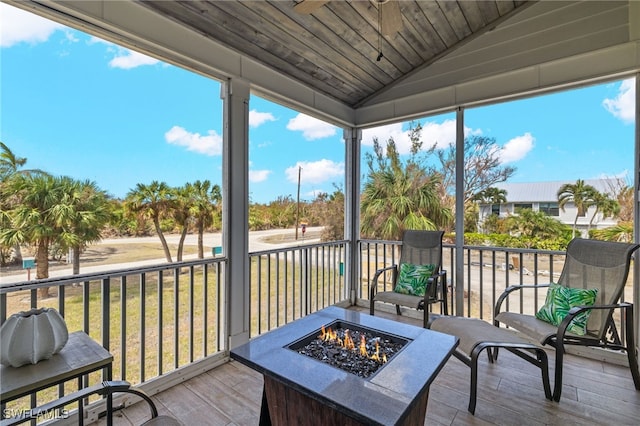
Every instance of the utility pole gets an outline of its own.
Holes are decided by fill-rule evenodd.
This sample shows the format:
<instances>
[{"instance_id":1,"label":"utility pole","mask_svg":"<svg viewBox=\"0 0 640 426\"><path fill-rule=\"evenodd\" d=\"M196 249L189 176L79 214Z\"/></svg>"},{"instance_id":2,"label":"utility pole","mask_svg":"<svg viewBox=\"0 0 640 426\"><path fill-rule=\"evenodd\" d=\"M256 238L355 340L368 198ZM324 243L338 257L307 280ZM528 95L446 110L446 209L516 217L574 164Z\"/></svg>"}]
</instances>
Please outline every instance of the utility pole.
<instances>
[{"instance_id":1,"label":"utility pole","mask_svg":"<svg viewBox=\"0 0 640 426\"><path fill-rule=\"evenodd\" d=\"M300 190L301 170L301 166L299 166L298 180L297 193L297 209L296 213L295 234L295 239L297 242L298 238L299 219L300 211Z\"/></svg>"}]
</instances>

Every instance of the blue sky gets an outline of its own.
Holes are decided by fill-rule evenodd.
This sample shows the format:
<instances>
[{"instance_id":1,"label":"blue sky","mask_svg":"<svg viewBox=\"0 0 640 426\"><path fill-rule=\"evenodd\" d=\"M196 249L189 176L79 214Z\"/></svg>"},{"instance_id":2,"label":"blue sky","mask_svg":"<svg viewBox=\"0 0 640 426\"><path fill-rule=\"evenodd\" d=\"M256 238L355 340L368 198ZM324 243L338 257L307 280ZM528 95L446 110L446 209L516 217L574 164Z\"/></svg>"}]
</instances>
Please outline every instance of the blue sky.
<instances>
[{"instance_id":1,"label":"blue sky","mask_svg":"<svg viewBox=\"0 0 640 426\"><path fill-rule=\"evenodd\" d=\"M222 112L219 83L0 3L0 139L17 155L28 159L26 168L40 168L54 174L92 180L113 196L123 197L137 184L160 180L176 187L199 179L221 184ZM631 181L633 166L635 88L631 81L619 81L566 92L465 110L465 132L495 138L501 149L502 162L518 168L511 182L570 180L619 176ZM301 166L301 199L310 200L320 191L331 192L344 182L344 148L341 129L254 96L250 100L250 194L253 202L268 202L280 196L296 197L298 172ZM423 138L427 144L437 142L441 147L454 142L455 134L455 115L450 113L420 120L424 127ZM370 150L374 135L384 142L392 136L402 152L408 151L407 122L363 131L363 151Z\"/></svg>"}]
</instances>

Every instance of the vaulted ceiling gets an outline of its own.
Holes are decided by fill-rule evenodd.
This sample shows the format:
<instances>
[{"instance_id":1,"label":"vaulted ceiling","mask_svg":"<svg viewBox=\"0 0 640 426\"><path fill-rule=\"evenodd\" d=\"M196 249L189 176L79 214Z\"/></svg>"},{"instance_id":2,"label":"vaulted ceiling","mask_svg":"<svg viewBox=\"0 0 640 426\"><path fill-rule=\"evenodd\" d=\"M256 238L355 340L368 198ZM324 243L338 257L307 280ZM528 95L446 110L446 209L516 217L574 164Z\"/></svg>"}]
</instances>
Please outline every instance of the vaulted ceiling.
<instances>
[{"instance_id":1,"label":"vaulted ceiling","mask_svg":"<svg viewBox=\"0 0 640 426\"><path fill-rule=\"evenodd\" d=\"M451 52L470 39L476 37L525 6L525 2L503 1L400 1L381 4L374 1L306 1L299 4L316 4L311 13L299 12L293 1L176 1L143 1L144 6L156 12L170 17L178 22L220 42L281 72L351 106L362 104L386 87L433 62L446 52ZM385 14L384 4L397 4L401 21L388 35L379 36L379 23L384 24L391 14Z\"/></svg>"},{"instance_id":2,"label":"vaulted ceiling","mask_svg":"<svg viewBox=\"0 0 640 426\"><path fill-rule=\"evenodd\" d=\"M14 5L216 79L240 78L250 83L255 93L337 124L348 126L370 126L492 101L628 75L640 70L640 1L518 1L416 0L380 2L376 0L286 1L73 1L25 1L5 0Z\"/></svg>"}]
</instances>

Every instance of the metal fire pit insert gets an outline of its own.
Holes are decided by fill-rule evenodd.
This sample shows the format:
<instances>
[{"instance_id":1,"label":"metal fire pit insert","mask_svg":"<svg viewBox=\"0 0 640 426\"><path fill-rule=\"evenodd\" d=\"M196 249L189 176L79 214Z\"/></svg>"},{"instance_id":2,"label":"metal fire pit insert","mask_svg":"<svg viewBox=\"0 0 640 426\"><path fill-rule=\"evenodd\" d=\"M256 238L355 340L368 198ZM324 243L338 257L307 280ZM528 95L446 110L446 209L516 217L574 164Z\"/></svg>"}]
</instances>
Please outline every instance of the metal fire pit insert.
<instances>
[{"instance_id":1,"label":"metal fire pit insert","mask_svg":"<svg viewBox=\"0 0 640 426\"><path fill-rule=\"evenodd\" d=\"M331 425L407 425L424 424L429 387L458 344L457 337L337 307L330 307L304 317L259 336L231 350L230 357L263 374L264 379L263 400L260 421L261 425L286 425L297 424L326 426ZM347 322L407 339L408 343L381 369L374 375L365 379L297 353L287 346L335 321Z\"/></svg>"},{"instance_id":2,"label":"metal fire pit insert","mask_svg":"<svg viewBox=\"0 0 640 426\"><path fill-rule=\"evenodd\" d=\"M304 356L308 356L313 359L367 379L372 377L389 363L394 356L399 353L410 340L396 335L365 327L346 321L337 320L323 326L325 330L332 330L343 336L344 330L349 330L354 341L355 349L349 349L329 341L323 341L320 337L322 329L317 330L290 344L286 347ZM359 354L360 338L363 334L366 338L368 354L373 354L375 347L375 339L378 339L379 357L386 356L386 363Z\"/></svg>"}]
</instances>

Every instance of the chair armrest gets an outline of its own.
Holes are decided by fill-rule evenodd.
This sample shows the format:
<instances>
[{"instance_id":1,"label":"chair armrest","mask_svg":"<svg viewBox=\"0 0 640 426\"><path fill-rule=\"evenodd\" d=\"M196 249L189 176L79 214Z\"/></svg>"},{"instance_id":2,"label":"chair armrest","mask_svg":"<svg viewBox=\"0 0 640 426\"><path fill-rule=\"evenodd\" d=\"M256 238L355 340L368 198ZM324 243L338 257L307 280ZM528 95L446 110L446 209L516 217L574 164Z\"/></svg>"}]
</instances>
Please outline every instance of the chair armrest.
<instances>
[{"instance_id":1,"label":"chair armrest","mask_svg":"<svg viewBox=\"0 0 640 426\"><path fill-rule=\"evenodd\" d=\"M550 283L544 283L546 284L528 285L512 285L506 288L502 294L499 297L496 303L494 311L494 318L501 312L501 308L502 304L513 292L517 290L519 291L525 289L529 289L546 288L550 286ZM498 326L499 324L494 319L494 325Z\"/></svg>"},{"instance_id":2,"label":"chair armrest","mask_svg":"<svg viewBox=\"0 0 640 426\"><path fill-rule=\"evenodd\" d=\"M46 414L70 404L89 397L94 394L102 395L106 395L113 391L109 388L112 387L119 392L129 390L130 384L125 381L107 381L87 387L69 394L50 402L31 409L25 409L10 418L0 421L0 426L11 426L19 424Z\"/></svg>"},{"instance_id":3,"label":"chair armrest","mask_svg":"<svg viewBox=\"0 0 640 426\"><path fill-rule=\"evenodd\" d=\"M372 300L377 290L378 279L381 274L387 271L392 270L393 274L392 282L395 283L397 275L397 265L393 265L387 267L376 270L376 271L371 281L370 290L370 300Z\"/></svg>"},{"instance_id":4,"label":"chair armrest","mask_svg":"<svg viewBox=\"0 0 640 426\"><path fill-rule=\"evenodd\" d=\"M445 287L446 285L446 278L447 274L446 270L441 270L438 272L433 274L428 280L428 284L433 284L438 285L438 281L442 281L441 282ZM426 307L429 292L425 291L425 297L424 302ZM437 294L436 292L436 296L438 296ZM436 291L437 293L437 288Z\"/></svg>"},{"instance_id":5,"label":"chair armrest","mask_svg":"<svg viewBox=\"0 0 640 426\"><path fill-rule=\"evenodd\" d=\"M627 316L631 313L631 316L633 316L633 304L626 302L622 302L617 304L597 305L583 306L578 306L571 308L566 316L563 320L558 327L557 340L561 343L564 339L565 334L568 327L573 321L577 315L585 311L596 309L600 310L621 309L628 311Z\"/></svg>"},{"instance_id":6,"label":"chair armrest","mask_svg":"<svg viewBox=\"0 0 640 426\"><path fill-rule=\"evenodd\" d=\"M584 311L598 309L598 310L621 309L632 309L633 305L627 302L622 302L617 304L597 305L591 305L575 306L570 309L568 313L563 322L567 322L567 325L579 314ZM561 324L559 327L562 327L562 322Z\"/></svg>"},{"instance_id":7,"label":"chair armrest","mask_svg":"<svg viewBox=\"0 0 640 426\"><path fill-rule=\"evenodd\" d=\"M106 396L115 393L131 393L143 399L149 404L151 412L151 417L156 418L158 414L156 406L147 394L140 390L132 388L129 382L125 381L105 381L98 384L87 387L71 393L53 401L31 409L25 409L20 413L9 418L0 421L0 426L13 426L41 416L95 394ZM107 413L103 413L99 416L101 417ZM83 415L81 412L77 415Z\"/></svg>"}]
</instances>

